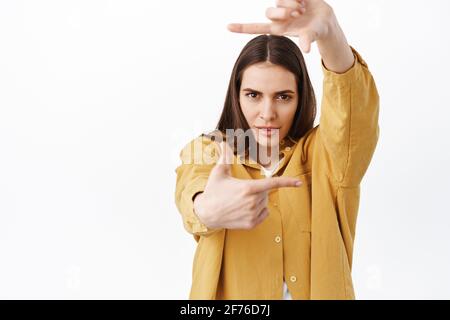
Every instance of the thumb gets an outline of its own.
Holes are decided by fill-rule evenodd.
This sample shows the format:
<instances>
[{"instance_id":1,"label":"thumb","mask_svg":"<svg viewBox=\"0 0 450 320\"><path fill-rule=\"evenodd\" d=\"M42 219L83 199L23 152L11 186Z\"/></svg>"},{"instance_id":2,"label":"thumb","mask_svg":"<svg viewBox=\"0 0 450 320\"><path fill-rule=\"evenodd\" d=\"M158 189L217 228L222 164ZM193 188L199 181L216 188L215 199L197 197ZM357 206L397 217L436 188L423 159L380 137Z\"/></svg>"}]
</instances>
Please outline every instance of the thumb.
<instances>
[{"instance_id":1,"label":"thumb","mask_svg":"<svg viewBox=\"0 0 450 320\"><path fill-rule=\"evenodd\" d=\"M309 53L311 49L311 44L314 40L312 35L308 32L304 32L300 34L299 35L299 43L300 47L304 53Z\"/></svg>"},{"instance_id":2,"label":"thumb","mask_svg":"<svg viewBox=\"0 0 450 320\"><path fill-rule=\"evenodd\" d=\"M233 154L231 148L226 141L221 141L219 147L219 157L216 165L214 169L221 174L231 176L231 165L233 162Z\"/></svg>"}]
</instances>

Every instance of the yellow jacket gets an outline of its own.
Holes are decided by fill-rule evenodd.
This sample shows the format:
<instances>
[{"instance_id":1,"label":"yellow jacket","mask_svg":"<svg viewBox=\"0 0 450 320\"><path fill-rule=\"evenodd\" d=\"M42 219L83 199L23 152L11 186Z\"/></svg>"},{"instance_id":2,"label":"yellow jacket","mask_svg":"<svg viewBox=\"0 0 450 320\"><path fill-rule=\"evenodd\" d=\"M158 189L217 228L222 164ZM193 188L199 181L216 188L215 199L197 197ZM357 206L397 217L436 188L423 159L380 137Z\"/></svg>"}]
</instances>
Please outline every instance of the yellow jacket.
<instances>
[{"instance_id":1,"label":"yellow jacket","mask_svg":"<svg viewBox=\"0 0 450 320\"><path fill-rule=\"evenodd\" d=\"M250 230L222 229L208 229L194 213L192 197L204 188L214 163L203 162L204 156L217 158L216 143L201 135L186 145L180 153L182 163L175 170L177 175L175 197L177 207L182 216L185 229L194 236L197 243L193 264L190 299L282 299L282 287L284 278L294 299L355 299L351 273L353 248L360 193L360 184L372 158L379 136L378 116L379 112L379 98L375 83L367 65L356 50L351 47L356 58L354 64L347 72L339 74L326 69L322 59L322 68L324 76L320 124L313 128L297 141L288 137L280 143L285 159L273 175L301 178L303 185L298 188L281 188L269 192L269 215L261 224ZM245 164L234 162L232 166L232 176L243 179L258 179L265 178L258 165L244 160ZM203 147L203 156L192 151L199 145Z\"/></svg>"}]
</instances>

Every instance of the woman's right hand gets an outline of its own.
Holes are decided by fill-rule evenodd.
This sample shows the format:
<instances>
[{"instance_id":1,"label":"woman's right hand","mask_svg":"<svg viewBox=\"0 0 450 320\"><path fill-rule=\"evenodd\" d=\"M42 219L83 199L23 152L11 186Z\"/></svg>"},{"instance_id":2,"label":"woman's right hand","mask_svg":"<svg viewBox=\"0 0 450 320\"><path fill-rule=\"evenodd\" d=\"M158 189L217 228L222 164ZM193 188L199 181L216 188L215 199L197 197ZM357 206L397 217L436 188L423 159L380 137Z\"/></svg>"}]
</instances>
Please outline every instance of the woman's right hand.
<instances>
[{"instance_id":1,"label":"woman's right hand","mask_svg":"<svg viewBox=\"0 0 450 320\"><path fill-rule=\"evenodd\" d=\"M209 228L244 229L252 229L264 220L268 215L268 192L272 189L283 187L300 187L301 181L297 179L289 177L274 177L254 180L254 179L247 180L234 178L231 174L231 164L233 160L233 155L230 148L225 142L221 142L219 159L211 171L207 184L203 192L197 195L194 199L194 211L201 221Z\"/></svg>"}]
</instances>

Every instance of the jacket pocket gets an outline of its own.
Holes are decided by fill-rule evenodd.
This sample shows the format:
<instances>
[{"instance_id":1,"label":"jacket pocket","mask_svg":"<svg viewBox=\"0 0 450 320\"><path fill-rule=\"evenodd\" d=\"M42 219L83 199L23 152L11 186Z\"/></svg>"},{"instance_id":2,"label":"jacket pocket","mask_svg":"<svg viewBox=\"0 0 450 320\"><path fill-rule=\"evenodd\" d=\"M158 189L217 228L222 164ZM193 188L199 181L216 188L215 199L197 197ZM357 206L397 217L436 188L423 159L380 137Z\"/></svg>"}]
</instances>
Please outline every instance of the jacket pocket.
<instances>
[{"instance_id":1,"label":"jacket pocket","mask_svg":"<svg viewBox=\"0 0 450 320\"><path fill-rule=\"evenodd\" d=\"M294 176L296 178L301 180L303 184L302 186L306 186L309 188L311 188L312 180L312 173L310 170L309 172L298 174Z\"/></svg>"}]
</instances>

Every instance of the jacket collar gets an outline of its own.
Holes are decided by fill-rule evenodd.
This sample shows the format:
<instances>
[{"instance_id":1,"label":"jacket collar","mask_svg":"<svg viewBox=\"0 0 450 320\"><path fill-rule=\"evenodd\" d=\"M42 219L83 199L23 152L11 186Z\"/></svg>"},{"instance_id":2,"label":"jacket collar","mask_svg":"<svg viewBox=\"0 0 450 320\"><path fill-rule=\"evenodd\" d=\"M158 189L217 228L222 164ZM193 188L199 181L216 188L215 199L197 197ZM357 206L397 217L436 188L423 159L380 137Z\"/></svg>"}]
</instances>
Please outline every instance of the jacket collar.
<instances>
[{"instance_id":1,"label":"jacket collar","mask_svg":"<svg viewBox=\"0 0 450 320\"><path fill-rule=\"evenodd\" d=\"M279 145L280 149L280 152L283 156L281 161L282 161L281 165L274 171L273 176L288 163L292 155L296 145L298 142L289 136L287 137L281 140ZM263 175L262 166L254 160L248 158L243 156L244 155L239 155L239 163L244 166L260 170L261 175Z\"/></svg>"}]
</instances>

